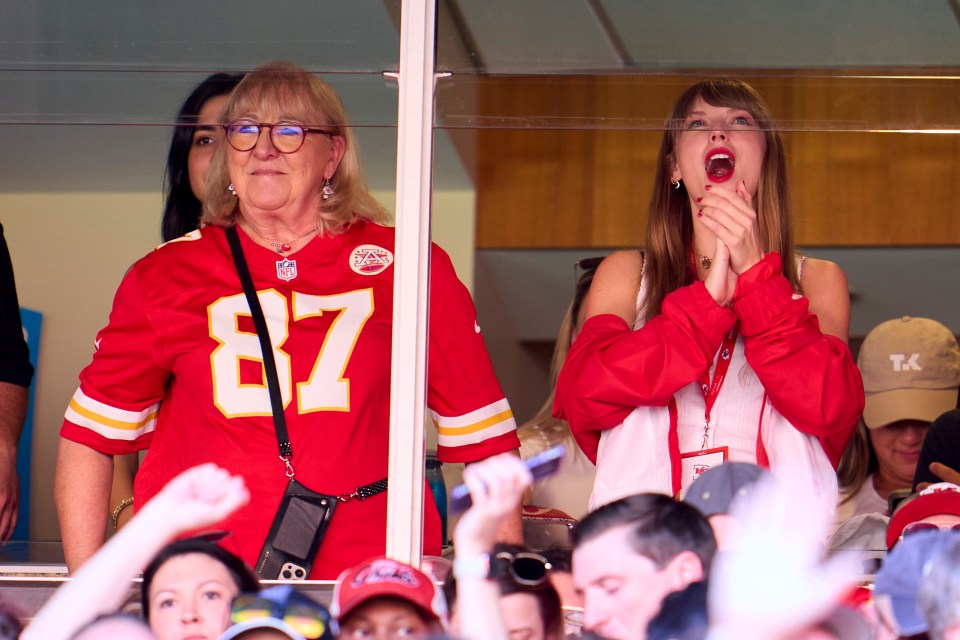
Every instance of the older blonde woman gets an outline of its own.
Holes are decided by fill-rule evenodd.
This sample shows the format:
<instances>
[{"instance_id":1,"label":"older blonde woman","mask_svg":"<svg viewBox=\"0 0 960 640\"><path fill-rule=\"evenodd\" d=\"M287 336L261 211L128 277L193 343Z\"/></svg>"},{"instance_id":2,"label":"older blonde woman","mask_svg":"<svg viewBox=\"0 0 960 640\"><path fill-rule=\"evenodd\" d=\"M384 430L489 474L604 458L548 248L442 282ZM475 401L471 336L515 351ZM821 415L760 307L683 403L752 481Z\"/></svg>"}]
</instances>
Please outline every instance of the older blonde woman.
<instances>
[{"instance_id":1,"label":"older blonde woman","mask_svg":"<svg viewBox=\"0 0 960 640\"><path fill-rule=\"evenodd\" d=\"M248 563L256 563L287 485L290 466L300 484L327 496L348 496L363 487L373 497L339 503L316 557L310 578L333 578L344 569L385 550L386 493L375 491L387 474L389 385L393 290L394 230L380 225L388 216L364 187L355 142L337 93L316 77L290 64L269 64L246 75L220 113L226 140L211 162L202 228L147 255L128 272L118 292L108 326L97 337L98 351L84 372L62 426L56 490L67 565L75 568L102 542L111 460L108 455L149 449L137 478L134 505L141 505L181 470L208 460L244 477L252 495L250 504L220 525L233 534L229 543ZM439 456L449 462L469 462L518 448L514 419L494 375L475 321L475 311L446 254L434 246L432 257L431 301L434 319L429 336L428 403L440 431ZM281 406L293 451L286 463L278 459L278 439L263 360L268 352L276 363L276 405ZM269 351L263 350L239 276L242 263L248 267L269 338ZM440 518L431 502L426 506L425 549L440 553ZM239 259L232 256L230 242L239 244Z\"/></svg>"}]
</instances>

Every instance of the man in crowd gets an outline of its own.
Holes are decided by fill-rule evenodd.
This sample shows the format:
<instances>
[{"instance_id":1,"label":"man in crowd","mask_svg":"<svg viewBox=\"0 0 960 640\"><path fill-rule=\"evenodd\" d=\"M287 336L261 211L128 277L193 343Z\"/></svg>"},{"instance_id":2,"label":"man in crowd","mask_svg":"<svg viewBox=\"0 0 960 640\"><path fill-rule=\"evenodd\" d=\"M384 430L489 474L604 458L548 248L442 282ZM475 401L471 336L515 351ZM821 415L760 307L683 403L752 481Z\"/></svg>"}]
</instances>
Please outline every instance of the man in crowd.
<instances>
[{"instance_id":1,"label":"man in crowd","mask_svg":"<svg viewBox=\"0 0 960 640\"><path fill-rule=\"evenodd\" d=\"M605 505L587 515L573 532L573 583L584 595L584 628L610 640L630 639L645 640L648 623L658 612L665 597L707 577L716 549L716 542L710 524L695 508L664 495L648 493L630 496Z\"/></svg>"}]
</instances>

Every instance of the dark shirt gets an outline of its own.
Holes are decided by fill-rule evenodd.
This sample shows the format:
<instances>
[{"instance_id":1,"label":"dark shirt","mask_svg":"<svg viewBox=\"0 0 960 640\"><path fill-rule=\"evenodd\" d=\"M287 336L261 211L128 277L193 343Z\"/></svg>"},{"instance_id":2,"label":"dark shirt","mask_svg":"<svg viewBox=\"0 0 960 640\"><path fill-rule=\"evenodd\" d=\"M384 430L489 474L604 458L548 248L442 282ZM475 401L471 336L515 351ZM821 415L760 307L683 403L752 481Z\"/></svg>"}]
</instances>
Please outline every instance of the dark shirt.
<instances>
[{"instance_id":1,"label":"dark shirt","mask_svg":"<svg viewBox=\"0 0 960 640\"><path fill-rule=\"evenodd\" d=\"M960 410L954 409L943 414L934 421L928 430L922 445L913 483L914 492L918 484L923 482L936 483L943 481L928 470L932 462L938 462L960 472Z\"/></svg>"},{"instance_id":2,"label":"dark shirt","mask_svg":"<svg viewBox=\"0 0 960 640\"><path fill-rule=\"evenodd\" d=\"M29 361L29 352L23 334L12 263L1 225L0 226L0 381L26 387L30 385L34 371Z\"/></svg>"}]
</instances>

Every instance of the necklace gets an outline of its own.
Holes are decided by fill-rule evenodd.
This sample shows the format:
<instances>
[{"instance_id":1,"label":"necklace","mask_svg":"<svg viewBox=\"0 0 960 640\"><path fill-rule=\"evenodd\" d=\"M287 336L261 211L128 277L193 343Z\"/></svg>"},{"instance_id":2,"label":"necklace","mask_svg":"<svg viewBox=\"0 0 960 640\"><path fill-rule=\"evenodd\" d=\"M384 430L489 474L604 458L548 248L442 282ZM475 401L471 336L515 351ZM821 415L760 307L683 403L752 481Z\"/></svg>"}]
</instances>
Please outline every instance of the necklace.
<instances>
[{"instance_id":1,"label":"necklace","mask_svg":"<svg viewBox=\"0 0 960 640\"><path fill-rule=\"evenodd\" d=\"M276 252L281 255L291 250L291 245L305 238L318 232L316 228L314 228L307 232L291 240L285 242L276 240L264 235L257 230L255 226L247 222L247 226L259 237L273 247Z\"/></svg>"}]
</instances>

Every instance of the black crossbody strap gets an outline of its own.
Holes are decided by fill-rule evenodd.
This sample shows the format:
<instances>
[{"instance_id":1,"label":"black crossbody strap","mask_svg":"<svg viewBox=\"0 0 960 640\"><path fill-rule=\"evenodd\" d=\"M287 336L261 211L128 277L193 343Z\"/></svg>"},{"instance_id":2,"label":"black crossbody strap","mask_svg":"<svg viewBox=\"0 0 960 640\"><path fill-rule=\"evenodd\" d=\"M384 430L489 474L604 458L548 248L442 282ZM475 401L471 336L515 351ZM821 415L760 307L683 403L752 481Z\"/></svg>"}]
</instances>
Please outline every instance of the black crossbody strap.
<instances>
[{"instance_id":1,"label":"black crossbody strap","mask_svg":"<svg viewBox=\"0 0 960 640\"><path fill-rule=\"evenodd\" d=\"M292 468L289 460L293 454L286 424L274 355L264 315L256 293L250 272L244 256L239 237L235 226L226 228L226 234L236 268L239 275L261 346L265 372L280 455L287 465L288 476L292 478Z\"/></svg>"}]
</instances>

